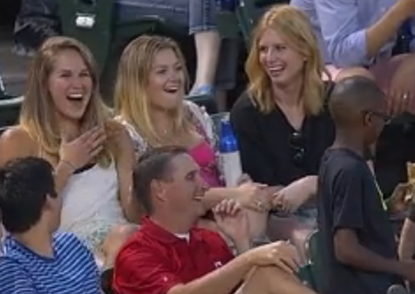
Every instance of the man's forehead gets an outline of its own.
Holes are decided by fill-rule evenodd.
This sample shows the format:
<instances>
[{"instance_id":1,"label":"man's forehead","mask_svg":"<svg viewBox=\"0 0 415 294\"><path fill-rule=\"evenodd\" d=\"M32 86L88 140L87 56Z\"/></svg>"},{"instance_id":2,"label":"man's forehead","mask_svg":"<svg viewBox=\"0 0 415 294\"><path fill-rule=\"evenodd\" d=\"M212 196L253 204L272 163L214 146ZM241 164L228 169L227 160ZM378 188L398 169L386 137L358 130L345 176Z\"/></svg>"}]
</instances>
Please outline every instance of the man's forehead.
<instances>
[{"instance_id":1,"label":"man's forehead","mask_svg":"<svg viewBox=\"0 0 415 294\"><path fill-rule=\"evenodd\" d=\"M193 158L188 154L182 154L178 155L174 158L173 159L171 163L171 167L176 171L182 173L188 173L199 169L198 165L197 164Z\"/></svg>"},{"instance_id":2,"label":"man's forehead","mask_svg":"<svg viewBox=\"0 0 415 294\"><path fill-rule=\"evenodd\" d=\"M380 99L376 99L372 104L372 107L377 110L384 110L386 108L387 104L386 99L382 98L378 98Z\"/></svg>"}]
</instances>

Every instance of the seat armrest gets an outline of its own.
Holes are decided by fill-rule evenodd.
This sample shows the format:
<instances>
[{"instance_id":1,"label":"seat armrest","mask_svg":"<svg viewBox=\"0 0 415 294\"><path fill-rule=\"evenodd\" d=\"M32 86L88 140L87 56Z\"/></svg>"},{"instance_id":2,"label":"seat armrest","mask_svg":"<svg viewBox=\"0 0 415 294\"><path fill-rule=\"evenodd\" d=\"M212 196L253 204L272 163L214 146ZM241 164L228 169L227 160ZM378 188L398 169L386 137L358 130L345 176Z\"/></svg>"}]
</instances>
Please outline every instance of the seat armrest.
<instances>
[{"instance_id":1,"label":"seat armrest","mask_svg":"<svg viewBox=\"0 0 415 294\"><path fill-rule=\"evenodd\" d=\"M24 96L15 97L9 96L5 96L7 97L2 97L0 100L0 107L16 106L20 106L24 99Z\"/></svg>"},{"instance_id":2,"label":"seat armrest","mask_svg":"<svg viewBox=\"0 0 415 294\"><path fill-rule=\"evenodd\" d=\"M210 95L202 95L198 96L192 96L185 98L190 101L202 107L204 107L209 114L214 114L218 112L216 102L214 97Z\"/></svg>"}]
</instances>

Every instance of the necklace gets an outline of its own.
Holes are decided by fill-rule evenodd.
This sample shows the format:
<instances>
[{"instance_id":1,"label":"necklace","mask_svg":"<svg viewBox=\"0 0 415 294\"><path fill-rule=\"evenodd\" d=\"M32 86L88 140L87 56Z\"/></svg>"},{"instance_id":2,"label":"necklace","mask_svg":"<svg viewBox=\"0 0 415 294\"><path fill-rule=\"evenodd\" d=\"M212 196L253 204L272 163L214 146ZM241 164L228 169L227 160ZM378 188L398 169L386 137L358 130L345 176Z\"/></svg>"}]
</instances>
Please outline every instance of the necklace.
<instances>
[{"instance_id":1,"label":"necklace","mask_svg":"<svg viewBox=\"0 0 415 294\"><path fill-rule=\"evenodd\" d=\"M173 128L165 128L167 129L163 129L160 133L161 137L160 139L165 143L168 143L171 144L173 143L178 139L176 138L177 132L174 131Z\"/></svg>"}]
</instances>

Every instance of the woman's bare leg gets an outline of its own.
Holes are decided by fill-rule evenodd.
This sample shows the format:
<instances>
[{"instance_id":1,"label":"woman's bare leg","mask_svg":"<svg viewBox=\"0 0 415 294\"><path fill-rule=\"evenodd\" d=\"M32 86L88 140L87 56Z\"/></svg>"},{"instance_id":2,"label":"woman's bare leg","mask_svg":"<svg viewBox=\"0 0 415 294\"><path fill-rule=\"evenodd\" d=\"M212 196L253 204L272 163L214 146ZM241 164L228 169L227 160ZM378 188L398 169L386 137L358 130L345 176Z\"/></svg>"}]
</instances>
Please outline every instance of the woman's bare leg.
<instances>
[{"instance_id":1,"label":"woman's bare leg","mask_svg":"<svg viewBox=\"0 0 415 294\"><path fill-rule=\"evenodd\" d=\"M268 222L267 230L267 234L271 241L288 240L296 247L299 252L302 262L306 262L307 258L306 246L305 245L307 241L309 236L315 229L314 227L302 222L294 215L290 215L285 217L281 217L273 215L270 215Z\"/></svg>"},{"instance_id":2,"label":"woman's bare leg","mask_svg":"<svg viewBox=\"0 0 415 294\"><path fill-rule=\"evenodd\" d=\"M197 58L197 66L195 82L192 90L196 90L198 87L206 85L213 85L215 81L216 70L220 52L220 48L221 40L218 30L211 30L209 31L202 31L194 34Z\"/></svg>"},{"instance_id":3,"label":"woman's bare leg","mask_svg":"<svg viewBox=\"0 0 415 294\"><path fill-rule=\"evenodd\" d=\"M221 38L217 28L216 19L217 7L216 0L197 0L199 1L189 0L189 33L194 36L196 51L197 64L195 82L192 89L191 94L197 95L204 94L209 94L214 95L214 86L217 66L220 53Z\"/></svg>"},{"instance_id":4,"label":"woman's bare leg","mask_svg":"<svg viewBox=\"0 0 415 294\"><path fill-rule=\"evenodd\" d=\"M312 290L303 285L299 279L295 276L287 273L276 267L258 267L251 272L245 281L244 285L234 294L317 294Z\"/></svg>"}]
</instances>

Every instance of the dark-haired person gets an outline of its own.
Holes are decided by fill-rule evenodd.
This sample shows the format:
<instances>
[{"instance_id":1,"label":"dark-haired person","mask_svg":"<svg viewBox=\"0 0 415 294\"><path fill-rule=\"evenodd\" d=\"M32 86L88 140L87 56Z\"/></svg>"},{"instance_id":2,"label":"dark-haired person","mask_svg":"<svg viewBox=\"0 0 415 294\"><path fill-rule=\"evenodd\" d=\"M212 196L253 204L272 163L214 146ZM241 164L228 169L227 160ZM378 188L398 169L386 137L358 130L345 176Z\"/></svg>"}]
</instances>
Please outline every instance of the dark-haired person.
<instances>
[{"instance_id":1,"label":"dark-haired person","mask_svg":"<svg viewBox=\"0 0 415 294\"><path fill-rule=\"evenodd\" d=\"M323 271L326 274L322 294L385 294L391 285L402 283L401 277L415 281L415 261L398 261L395 238L385 206L382 200L382 194L364 157L364 151L376 141L388 120L385 95L373 80L363 77L351 77L337 83L329 100L329 106L336 128L336 136L333 145L324 154L319 172L317 200L318 204L318 225L320 234Z\"/></svg>"},{"instance_id":2,"label":"dark-haired person","mask_svg":"<svg viewBox=\"0 0 415 294\"><path fill-rule=\"evenodd\" d=\"M114 289L116 293L129 294L137 293L156 294L227 294L231 293L248 294L252 293L259 294L310 294L315 293L303 286L294 274L298 268L298 256L294 247L282 241L250 249L248 222L246 216L234 200L224 200L214 208L217 225L226 235L233 240L240 255L234 258L226 243L217 233L203 229L194 227L197 221L205 212L202 200L208 187L200 175L200 168L184 147L159 147L146 152L139 158L134 170L134 198L141 202L147 211L149 216L143 223L141 228L125 245L117 257L114 272Z\"/></svg>"},{"instance_id":3,"label":"dark-haired person","mask_svg":"<svg viewBox=\"0 0 415 294\"><path fill-rule=\"evenodd\" d=\"M0 266L0 294L20 293L47 294L53 293L66 294L99 294L99 274L92 254L72 233L60 233L54 232L59 228L62 199L56 194L52 166L46 161L40 158L28 157L12 160L0 170L0 208L4 226L8 233L1 247Z\"/></svg>"}]
</instances>

